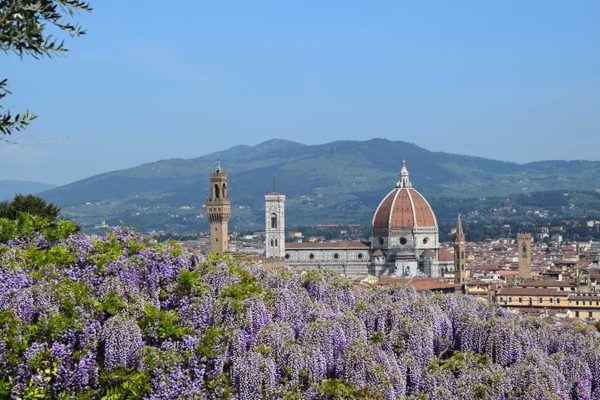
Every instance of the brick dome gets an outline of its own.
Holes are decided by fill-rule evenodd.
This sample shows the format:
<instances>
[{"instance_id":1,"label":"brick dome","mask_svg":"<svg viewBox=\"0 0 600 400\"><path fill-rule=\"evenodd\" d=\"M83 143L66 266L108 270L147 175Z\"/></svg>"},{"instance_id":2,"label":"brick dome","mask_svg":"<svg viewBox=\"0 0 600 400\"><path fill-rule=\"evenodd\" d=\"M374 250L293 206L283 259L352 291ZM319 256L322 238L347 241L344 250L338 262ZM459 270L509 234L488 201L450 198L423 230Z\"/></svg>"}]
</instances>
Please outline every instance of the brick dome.
<instances>
[{"instance_id":1,"label":"brick dome","mask_svg":"<svg viewBox=\"0 0 600 400\"><path fill-rule=\"evenodd\" d=\"M405 162L404 161L399 180L395 188L389 192L379 205L374 215L372 222L372 227L374 231L387 231L393 229L410 229L420 227L437 227L437 221L434 213L431 207L424 197L416 190L412 188L409 180Z\"/></svg>"}]
</instances>

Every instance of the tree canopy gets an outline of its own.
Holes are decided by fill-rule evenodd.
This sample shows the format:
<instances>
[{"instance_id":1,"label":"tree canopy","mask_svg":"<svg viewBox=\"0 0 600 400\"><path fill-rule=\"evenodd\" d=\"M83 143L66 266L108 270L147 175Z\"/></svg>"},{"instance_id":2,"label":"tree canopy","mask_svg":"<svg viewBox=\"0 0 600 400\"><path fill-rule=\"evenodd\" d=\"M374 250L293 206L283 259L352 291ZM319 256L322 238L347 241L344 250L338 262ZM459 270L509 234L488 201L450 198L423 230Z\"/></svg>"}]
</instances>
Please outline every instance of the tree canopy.
<instances>
[{"instance_id":1,"label":"tree canopy","mask_svg":"<svg viewBox=\"0 0 600 400\"><path fill-rule=\"evenodd\" d=\"M45 200L37 196L31 195L25 195L17 194L12 201L8 201L0 202L0 218L5 218L13 220L17 218L20 213L27 213L32 215L44 217L49 220L56 220L60 212L60 208L54 204L46 202Z\"/></svg>"},{"instance_id":2,"label":"tree canopy","mask_svg":"<svg viewBox=\"0 0 600 400\"><path fill-rule=\"evenodd\" d=\"M77 37L86 33L77 23L73 22L74 15L77 10L89 11L93 10L88 2L79 0L0 0L0 49L5 53L13 53L22 58L25 55L39 59L45 56L50 57L54 54L61 53L68 51L64 44L64 36ZM22 113L14 114L0 103L0 134L8 135L23 129L37 116L28 111ZM7 86L7 79L0 79L0 102L10 93Z\"/></svg>"}]
</instances>

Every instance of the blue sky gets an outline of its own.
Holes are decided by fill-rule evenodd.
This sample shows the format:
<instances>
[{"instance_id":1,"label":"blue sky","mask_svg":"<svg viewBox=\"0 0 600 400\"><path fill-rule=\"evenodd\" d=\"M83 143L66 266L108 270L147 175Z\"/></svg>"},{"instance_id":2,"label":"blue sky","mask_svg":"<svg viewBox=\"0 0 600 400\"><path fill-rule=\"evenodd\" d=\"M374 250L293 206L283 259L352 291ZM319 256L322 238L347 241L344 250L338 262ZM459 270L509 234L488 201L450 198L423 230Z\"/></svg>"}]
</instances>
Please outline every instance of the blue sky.
<instances>
[{"instance_id":1,"label":"blue sky","mask_svg":"<svg viewBox=\"0 0 600 400\"><path fill-rule=\"evenodd\" d=\"M13 94L4 103L15 111L30 109L40 115L29 129L10 138L20 145L0 144L0 179L26 179L61 184L99 173L166 158L190 158L238 144L254 144L273 138L284 138L310 144L345 139L386 138L413 142L428 149L522 162L546 159L600 159L600 2L596 1L293 1L206 1L105 0L92 1L95 11L77 17L89 33L83 38L66 41L71 51L65 56L39 61L1 54L1 77L7 77Z\"/></svg>"}]
</instances>

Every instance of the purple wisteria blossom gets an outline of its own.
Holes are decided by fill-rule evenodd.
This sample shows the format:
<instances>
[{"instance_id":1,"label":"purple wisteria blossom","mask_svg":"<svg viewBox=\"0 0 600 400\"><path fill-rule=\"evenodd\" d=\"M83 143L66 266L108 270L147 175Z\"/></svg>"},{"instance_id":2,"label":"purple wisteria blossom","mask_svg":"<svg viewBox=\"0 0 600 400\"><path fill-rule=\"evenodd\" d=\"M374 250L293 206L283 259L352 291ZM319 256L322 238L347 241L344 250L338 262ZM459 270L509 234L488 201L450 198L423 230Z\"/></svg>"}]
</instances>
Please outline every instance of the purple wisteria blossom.
<instances>
[{"instance_id":1,"label":"purple wisteria blossom","mask_svg":"<svg viewBox=\"0 0 600 400\"><path fill-rule=\"evenodd\" d=\"M550 325L516 315L474 297L436 294L405 288L354 289L349 279L332 273L270 270L260 265L246 265L233 256L217 258L181 248L177 243L153 243L146 237L122 226L103 236L74 235L64 240L48 240L39 234L0 244L0 398L66 398L215 399L230 398L234 400L360 398L389 400L396 399L536 399L600 399L600 336L594 327L582 325Z\"/></svg>"}]
</instances>

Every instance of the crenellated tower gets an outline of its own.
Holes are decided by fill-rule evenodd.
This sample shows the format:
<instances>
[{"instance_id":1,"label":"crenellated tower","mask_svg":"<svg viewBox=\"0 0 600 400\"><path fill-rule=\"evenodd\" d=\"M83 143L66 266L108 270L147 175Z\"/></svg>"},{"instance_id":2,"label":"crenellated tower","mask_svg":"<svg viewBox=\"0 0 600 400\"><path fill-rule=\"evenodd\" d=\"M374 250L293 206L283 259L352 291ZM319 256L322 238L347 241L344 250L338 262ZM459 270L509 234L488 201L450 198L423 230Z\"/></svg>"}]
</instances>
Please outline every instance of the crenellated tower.
<instances>
[{"instance_id":1,"label":"crenellated tower","mask_svg":"<svg viewBox=\"0 0 600 400\"><path fill-rule=\"evenodd\" d=\"M519 233L517 236L518 258L519 260L518 268L519 272L519 277L522 279L531 279L532 275L532 235L529 233Z\"/></svg>"},{"instance_id":2,"label":"crenellated tower","mask_svg":"<svg viewBox=\"0 0 600 400\"><path fill-rule=\"evenodd\" d=\"M231 203L229 197L227 175L221 168L220 162L218 162L215 171L210 174L210 196L206 202L206 214L210 225L211 247L211 252L221 254L228 251L228 222L231 212Z\"/></svg>"},{"instance_id":3,"label":"crenellated tower","mask_svg":"<svg viewBox=\"0 0 600 400\"><path fill-rule=\"evenodd\" d=\"M461 218L459 213L457 219L456 224L454 244L454 253L455 275L455 283L461 285L466 283L466 262L465 249L466 245L464 232L462 226Z\"/></svg>"}]
</instances>

